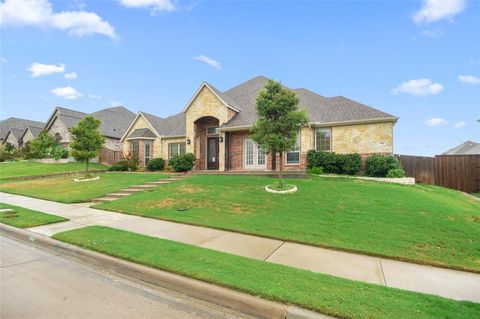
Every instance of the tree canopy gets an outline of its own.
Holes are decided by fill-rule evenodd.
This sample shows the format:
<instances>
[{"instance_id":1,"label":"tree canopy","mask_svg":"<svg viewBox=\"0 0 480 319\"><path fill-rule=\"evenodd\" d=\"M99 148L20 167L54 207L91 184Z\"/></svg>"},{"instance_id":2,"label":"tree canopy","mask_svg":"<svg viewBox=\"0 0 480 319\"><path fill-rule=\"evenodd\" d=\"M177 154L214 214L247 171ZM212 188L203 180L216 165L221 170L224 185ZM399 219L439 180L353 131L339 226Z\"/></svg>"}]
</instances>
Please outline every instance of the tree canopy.
<instances>
[{"instance_id":1,"label":"tree canopy","mask_svg":"<svg viewBox=\"0 0 480 319\"><path fill-rule=\"evenodd\" d=\"M70 146L72 150L72 154L77 161L86 161L86 171L88 171L89 163L90 159L95 158L98 154L104 142L104 137L100 133L98 129L101 123L100 120L96 119L92 116L86 116L75 126L70 129L70 131L72 138L72 142Z\"/></svg>"}]
</instances>

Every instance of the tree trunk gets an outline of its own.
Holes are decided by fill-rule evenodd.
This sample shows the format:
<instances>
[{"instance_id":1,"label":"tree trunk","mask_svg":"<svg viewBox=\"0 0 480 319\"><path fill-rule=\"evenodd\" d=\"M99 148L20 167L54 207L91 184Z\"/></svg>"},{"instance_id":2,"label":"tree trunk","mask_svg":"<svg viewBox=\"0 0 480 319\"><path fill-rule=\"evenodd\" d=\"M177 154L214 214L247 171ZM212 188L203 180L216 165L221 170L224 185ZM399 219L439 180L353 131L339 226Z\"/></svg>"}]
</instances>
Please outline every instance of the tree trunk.
<instances>
[{"instance_id":1,"label":"tree trunk","mask_svg":"<svg viewBox=\"0 0 480 319\"><path fill-rule=\"evenodd\" d=\"M283 186L283 152L279 152L279 176L280 182Z\"/></svg>"},{"instance_id":2,"label":"tree trunk","mask_svg":"<svg viewBox=\"0 0 480 319\"><path fill-rule=\"evenodd\" d=\"M86 162L86 172L88 175L89 167L89 159L87 159Z\"/></svg>"}]
</instances>

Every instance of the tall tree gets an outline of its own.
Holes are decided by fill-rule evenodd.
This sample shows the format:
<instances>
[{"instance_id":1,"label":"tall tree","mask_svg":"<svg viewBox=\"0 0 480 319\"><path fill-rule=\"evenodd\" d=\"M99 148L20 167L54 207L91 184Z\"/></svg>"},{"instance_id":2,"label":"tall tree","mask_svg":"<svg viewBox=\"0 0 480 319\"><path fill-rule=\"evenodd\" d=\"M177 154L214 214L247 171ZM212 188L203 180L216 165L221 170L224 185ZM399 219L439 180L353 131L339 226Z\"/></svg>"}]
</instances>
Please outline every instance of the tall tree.
<instances>
[{"instance_id":1,"label":"tall tree","mask_svg":"<svg viewBox=\"0 0 480 319\"><path fill-rule=\"evenodd\" d=\"M279 153L280 157L279 176L281 185L283 185L283 153L292 150L295 146L298 133L302 126L308 123L307 113L299 108L299 99L294 92L284 87L278 82L270 80L262 91L258 95L256 101L256 110L258 118L251 130L251 138L268 153L274 156Z\"/></svg>"},{"instance_id":2,"label":"tall tree","mask_svg":"<svg viewBox=\"0 0 480 319\"><path fill-rule=\"evenodd\" d=\"M104 137L100 133L98 129L101 123L100 120L96 119L92 116L86 116L75 126L70 129L70 132L72 136L72 142L70 145L73 157L78 161L85 161L86 165L86 173L88 173L90 160L98 155L102 145L104 142Z\"/></svg>"}]
</instances>

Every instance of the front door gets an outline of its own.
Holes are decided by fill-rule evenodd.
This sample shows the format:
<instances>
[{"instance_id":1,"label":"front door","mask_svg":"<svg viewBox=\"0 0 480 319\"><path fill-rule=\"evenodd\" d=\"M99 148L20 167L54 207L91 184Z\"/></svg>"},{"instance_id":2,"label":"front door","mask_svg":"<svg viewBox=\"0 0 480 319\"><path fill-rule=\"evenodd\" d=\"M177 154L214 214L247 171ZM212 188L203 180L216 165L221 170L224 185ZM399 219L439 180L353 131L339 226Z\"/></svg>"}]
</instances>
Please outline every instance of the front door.
<instances>
[{"instance_id":1,"label":"front door","mask_svg":"<svg viewBox=\"0 0 480 319\"><path fill-rule=\"evenodd\" d=\"M218 170L219 168L219 138L217 137L210 137L208 138L207 139L207 170Z\"/></svg>"},{"instance_id":2,"label":"front door","mask_svg":"<svg viewBox=\"0 0 480 319\"><path fill-rule=\"evenodd\" d=\"M266 155L264 149L260 148L254 141L250 139L245 139L245 146L244 159L245 169L250 170L262 170L266 169Z\"/></svg>"}]
</instances>

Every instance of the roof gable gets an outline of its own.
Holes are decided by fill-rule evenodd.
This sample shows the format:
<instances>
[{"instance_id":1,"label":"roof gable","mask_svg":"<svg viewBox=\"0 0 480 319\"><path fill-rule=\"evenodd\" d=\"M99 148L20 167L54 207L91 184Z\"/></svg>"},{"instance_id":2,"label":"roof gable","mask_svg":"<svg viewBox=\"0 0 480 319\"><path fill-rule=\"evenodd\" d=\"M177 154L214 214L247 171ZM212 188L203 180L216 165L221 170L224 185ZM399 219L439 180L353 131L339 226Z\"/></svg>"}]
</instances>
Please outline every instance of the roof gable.
<instances>
[{"instance_id":1,"label":"roof gable","mask_svg":"<svg viewBox=\"0 0 480 319\"><path fill-rule=\"evenodd\" d=\"M156 118L161 119L161 118L155 116L147 113L141 112L139 112L129 126L123 135L120 140L121 141L123 142L127 137L135 126L135 125L141 117L146 123L148 127L157 137L160 136L160 135L150 121L151 120Z\"/></svg>"},{"instance_id":2,"label":"roof gable","mask_svg":"<svg viewBox=\"0 0 480 319\"><path fill-rule=\"evenodd\" d=\"M9 131L11 128L23 130L27 127L30 126L43 127L45 123L26 119L11 117L4 120L0 121L0 139L4 139Z\"/></svg>"},{"instance_id":3,"label":"roof gable","mask_svg":"<svg viewBox=\"0 0 480 319\"><path fill-rule=\"evenodd\" d=\"M206 88L210 90L226 107L236 112L240 112L239 111L235 106L235 102L228 96L216 88L206 82L203 82L199 87L193 96L189 101L185 107L184 106L183 112L186 112L191 105L202 90L204 88Z\"/></svg>"},{"instance_id":4,"label":"roof gable","mask_svg":"<svg viewBox=\"0 0 480 319\"><path fill-rule=\"evenodd\" d=\"M471 141L467 141L455 147L450 149L442 154L443 155L480 155L480 143L478 143Z\"/></svg>"}]
</instances>

